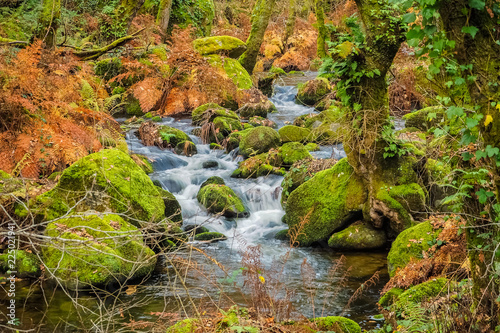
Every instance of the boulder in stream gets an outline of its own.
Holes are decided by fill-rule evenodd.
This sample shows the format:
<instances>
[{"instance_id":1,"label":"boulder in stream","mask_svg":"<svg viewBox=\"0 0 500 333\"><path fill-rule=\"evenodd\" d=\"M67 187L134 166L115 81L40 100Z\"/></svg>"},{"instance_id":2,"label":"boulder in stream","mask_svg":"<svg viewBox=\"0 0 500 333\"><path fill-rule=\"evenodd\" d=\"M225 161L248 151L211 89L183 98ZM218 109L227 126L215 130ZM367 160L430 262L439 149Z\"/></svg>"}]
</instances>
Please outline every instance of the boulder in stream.
<instances>
[{"instance_id":1,"label":"boulder in stream","mask_svg":"<svg viewBox=\"0 0 500 333\"><path fill-rule=\"evenodd\" d=\"M244 135L239 144L240 151L243 155L247 156L251 156L266 152L273 148L277 148L280 143L280 138L278 132L271 128L262 126L251 129Z\"/></svg>"},{"instance_id":2,"label":"boulder in stream","mask_svg":"<svg viewBox=\"0 0 500 333\"><path fill-rule=\"evenodd\" d=\"M296 98L297 103L306 105L313 106L320 101L333 90L328 79L319 77L302 84L299 84L298 88L298 92Z\"/></svg>"},{"instance_id":3,"label":"boulder in stream","mask_svg":"<svg viewBox=\"0 0 500 333\"><path fill-rule=\"evenodd\" d=\"M352 224L343 230L333 234L328 241L329 248L330 247L337 250L366 250L382 248L387 243L387 238L384 230L375 228L368 222L359 221Z\"/></svg>"},{"instance_id":4,"label":"boulder in stream","mask_svg":"<svg viewBox=\"0 0 500 333\"><path fill-rule=\"evenodd\" d=\"M70 289L87 289L91 287L105 287L111 284L124 282L131 279L141 278L151 273L156 263L156 257L153 251L144 244L140 231L117 215L111 214L103 215L78 215L48 223L45 234L52 238L50 244L43 248L43 256L46 269Z\"/></svg>"},{"instance_id":5,"label":"boulder in stream","mask_svg":"<svg viewBox=\"0 0 500 333\"><path fill-rule=\"evenodd\" d=\"M216 184L210 183L201 187L197 195L197 199L211 214L218 214L230 218L240 218L249 216L249 213L241 200L231 188L223 184Z\"/></svg>"}]
</instances>

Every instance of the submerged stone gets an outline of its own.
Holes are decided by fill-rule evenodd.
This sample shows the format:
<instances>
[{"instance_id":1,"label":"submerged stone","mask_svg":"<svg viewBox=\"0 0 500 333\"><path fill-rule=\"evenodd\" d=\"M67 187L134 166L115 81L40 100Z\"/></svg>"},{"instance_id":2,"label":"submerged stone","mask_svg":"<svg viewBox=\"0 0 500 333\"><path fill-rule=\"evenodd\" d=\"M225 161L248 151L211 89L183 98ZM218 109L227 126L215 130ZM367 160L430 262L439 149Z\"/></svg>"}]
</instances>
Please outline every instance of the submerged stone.
<instances>
[{"instance_id":1,"label":"submerged stone","mask_svg":"<svg viewBox=\"0 0 500 333\"><path fill-rule=\"evenodd\" d=\"M339 250L365 250L381 248L386 244L387 239L384 230L374 228L369 222L358 221L349 226L345 229L332 235L328 241L329 247Z\"/></svg>"}]
</instances>

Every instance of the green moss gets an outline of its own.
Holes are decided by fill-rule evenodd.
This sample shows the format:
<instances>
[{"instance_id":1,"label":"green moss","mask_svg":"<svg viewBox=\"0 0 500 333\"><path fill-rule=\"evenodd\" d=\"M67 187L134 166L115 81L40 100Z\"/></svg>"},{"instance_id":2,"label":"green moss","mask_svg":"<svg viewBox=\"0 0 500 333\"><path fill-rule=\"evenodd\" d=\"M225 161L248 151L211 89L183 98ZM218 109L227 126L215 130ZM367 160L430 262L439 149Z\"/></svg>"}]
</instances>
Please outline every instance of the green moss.
<instances>
[{"instance_id":1,"label":"green moss","mask_svg":"<svg viewBox=\"0 0 500 333\"><path fill-rule=\"evenodd\" d=\"M319 151L320 149L318 145L318 144L310 142L311 143L307 143L305 146L306 149L311 152L312 151Z\"/></svg>"},{"instance_id":2,"label":"green moss","mask_svg":"<svg viewBox=\"0 0 500 333\"><path fill-rule=\"evenodd\" d=\"M183 221L181 207L179 203L173 194L163 189L160 184L160 186L158 189L159 194L162 199L165 206L165 217L169 219L169 221L173 222L179 225L181 225Z\"/></svg>"},{"instance_id":3,"label":"green moss","mask_svg":"<svg viewBox=\"0 0 500 333\"><path fill-rule=\"evenodd\" d=\"M361 328L357 323L350 319L344 317L334 316L330 316L326 317L322 317L314 319L314 321L320 330L325 331L332 331L336 332L340 329L344 333L361 333Z\"/></svg>"},{"instance_id":4,"label":"green moss","mask_svg":"<svg viewBox=\"0 0 500 333\"><path fill-rule=\"evenodd\" d=\"M284 169L279 167L282 163L278 161L273 161L279 166L274 166L270 164L272 162L268 160L268 154L264 153L256 156L251 157L239 163L239 167L232 173L231 177L236 178L257 178L263 176L267 176L273 174L283 176L285 173Z\"/></svg>"},{"instance_id":5,"label":"green moss","mask_svg":"<svg viewBox=\"0 0 500 333\"><path fill-rule=\"evenodd\" d=\"M268 71L271 73L276 73L282 75L287 75L287 73L281 68L272 66L270 70Z\"/></svg>"},{"instance_id":6,"label":"green moss","mask_svg":"<svg viewBox=\"0 0 500 333\"><path fill-rule=\"evenodd\" d=\"M431 106L407 114L402 117L405 121L405 127L409 128L413 127L425 132L431 128L437 125L445 119L445 111L442 107L438 106ZM432 120L428 115L433 114Z\"/></svg>"},{"instance_id":7,"label":"green moss","mask_svg":"<svg viewBox=\"0 0 500 333\"><path fill-rule=\"evenodd\" d=\"M249 118L249 123L248 121L249 128L261 126L265 126L273 128L277 128L277 124L273 121L270 120L263 117L258 116L254 116Z\"/></svg>"},{"instance_id":8,"label":"green moss","mask_svg":"<svg viewBox=\"0 0 500 333\"><path fill-rule=\"evenodd\" d=\"M266 152L273 148L279 147L280 139L278 132L271 128L262 126L250 129L249 129L247 133L243 136L239 144L240 152L241 153L246 156L250 156Z\"/></svg>"},{"instance_id":9,"label":"green moss","mask_svg":"<svg viewBox=\"0 0 500 333\"><path fill-rule=\"evenodd\" d=\"M329 247L340 250L365 250L381 248L386 244L387 240L384 230L374 228L369 222L356 222L345 229L332 235L328 241Z\"/></svg>"},{"instance_id":10,"label":"green moss","mask_svg":"<svg viewBox=\"0 0 500 333\"><path fill-rule=\"evenodd\" d=\"M394 305L397 307L400 307L408 303L418 303L426 301L430 298L435 297L442 293L447 293L447 290L444 288L449 284L449 280L445 278L437 278L417 285L412 287L400 294L397 301Z\"/></svg>"},{"instance_id":11,"label":"green moss","mask_svg":"<svg viewBox=\"0 0 500 333\"><path fill-rule=\"evenodd\" d=\"M151 53L157 55L160 60L165 61L168 59L168 54L166 49L162 46L158 46L151 49Z\"/></svg>"},{"instance_id":12,"label":"green moss","mask_svg":"<svg viewBox=\"0 0 500 333\"><path fill-rule=\"evenodd\" d=\"M227 238L224 234L216 232L203 232L205 233L200 233L196 235L195 235L194 239L197 241L215 241L226 240Z\"/></svg>"},{"instance_id":13,"label":"green moss","mask_svg":"<svg viewBox=\"0 0 500 333\"><path fill-rule=\"evenodd\" d=\"M110 214L101 216L94 215L76 216L69 218L64 218L48 224L45 233L48 236L53 238L49 246L43 248L43 255L46 268L59 278L71 289L80 289L90 286L104 286L116 282L123 282L129 279L143 277L152 272L156 262L156 258L152 250L144 246L141 234L135 227L126 222L121 217Z\"/></svg>"},{"instance_id":14,"label":"green moss","mask_svg":"<svg viewBox=\"0 0 500 333\"><path fill-rule=\"evenodd\" d=\"M287 142L283 146L279 148L278 152L281 163L281 165L290 166L296 162L300 160L307 159L312 157L308 150L305 147L305 146L298 142Z\"/></svg>"},{"instance_id":15,"label":"green moss","mask_svg":"<svg viewBox=\"0 0 500 333\"><path fill-rule=\"evenodd\" d=\"M278 132L283 143L292 142L303 142L312 141L311 131L307 128L300 127L291 125L287 125L281 128L280 128Z\"/></svg>"},{"instance_id":16,"label":"green moss","mask_svg":"<svg viewBox=\"0 0 500 333\"><path fill-rule=\"evenodd\" d=\"M274 238L278 240L289 240L290 237L288 231L289 233L289 229L285 229L280 231L275 234Z\"/></svg>"},{"instance_id":17,"label":"green moss","mask_svg":"<svg viewBox=\"0 0 500 333\"><path fill-rule=\"evenodd\" d=\"M210 149L223 149L223 148L220 144L214 143L210 143Z\"/></svg>"},{"instance_id":18,"label":"green moss","mask_svg":"<svg viewBox=\"0 0 500 333\"><path fill-rule=\"evenodd\" d=\"M434 231L432 225L428 222L423 222L407 229L400 233L392 244L391 249L388 255L388 269L391 276L394 276L397 268L402 268L408 263L412 257L416 259L421 258L423 252L430 248L428 242L432 242L439 235L440 231Z\"/></svg>"},{"instance_id":19,"label":"green moss","mask_svg":"<svg viewBox=\"0 0 500 333\"><path fill-rule=\"evenodd\" d=\"M203 55L207 55L216 54L229 56L230 58L237 59L246 49L246 45L244 42L237 38L229 36L214 36L200 39L196 39L193 43L194 50Z\"/></svg>"},{"instance_id":20,"label":"green moss","mask_svg":"<svg viewBox=\"0 0 500 333\"><path fill-rule=\"evenodd\" d=\"M15 250L9 253L6 249L6 253L0 255L0 273L7 273L9 271L16 271L16 277L21 278L37 278L41 275L40 262L38 258L35 254L31 253L21 250ZM12 270L9 266L9 260L13 260L12 255L14 255L15 261L15 266ZM9 254L11 255L9 258Z\"/></svg>"},{"instance_id":21,"label":"green moss","mask_svg":"<svg viewBox=\"0 0 500 333\"><path fill-rule=\"evenodd\" d=\"M160 126L158 132L160 136L164 143L165 144L166 142L169 146L174 147L178 144L185 141L192 141L190 137L185 133L181 130L177 129L176 128L164 125L165 126Z\"/></svg>"},{"instance_id":22,"label":"green moss","mask_svg":"<svg viewBox=\"0 0 500 333\"><path fill-rule=\"evenodd\" d=\"M180 155L191 156L192 156L198 153L196 145L193 142L189 141L182 141L184 142L180 142L176 145L174 150L176 154Z\"/></svg>"},{"instance_id":23,"label":"green moss","mask_svg":"<svg viewBox=\"0 0 500 333\"><path fill-rule=\"evenodd\" d=\"M117 57L113 58L109 58L96 62L94 69L95 74L100 77L108 81L122 72L123 66L120 58Z\"/></svg>"},{"instance_id":24,"label":"green moss","mask_svg":"<svg viewBox=\"0 0 500 333\"><path fill-rule=\"evenodd\" d=\"M164 218L165 206L157 188L146 174L128 155L117 149L108 149L83 157L64 171L56 187L52 190L45 193L37 198L35 204L32 208L35 214L46 220L54 219L68 213L74 205L73 211L78 212L92 210L103 212L108 211L125 214L130 217L132 223L139 223L133 220L158 222Z\"/></svg>"},{"instance_id":25,"label":"green moss","mask_svg":"<svg viewBox=\"0 0 500 333\"><path fill-rule=\"evenodd\" d=\"M151 163L147 157L143 155L138 154L134 154L131 156L139 167L147 174L153 173L154 169Z\"/></svg>"},{"instance_id":26,"label":"green moss","mask_svg":"<svg viewBox=\"0 0 500 333\"><path fill-rule=\"evenodd\" d=\"M206 122L211 122L217 117L222 117L229 118L237 120L239 119L238 115L233 111L222 107L215 103L209 103L202 105L193 110L191 114L192 118L193 125L202 125Z\"/></svg>"},{"instance_id":27,"label":"green moss","mask_svg":"<svg viewBox=\"0 0 500 333\"><path fill-rule=\"evenodd\" d=\"M207 185L212 184L221 185L225 185L225 184L224 180L220 177L216 176L211 176L213 177L209 177L206 181L201 184L200 189Z\"/></svg>"},{"instance_id":28,"label":"green moss","mask_svg":"<svg viewBox=\"0 0 500 333\"><path fill-rule=\"evenodd\" d=\"M176 25L183 29L190 25L192 25L197 28L198 34L202 36L209 36L212 28L212 24L215 14L215 8L212 0L174 0L172 3L172 7L170 17L168 30L171 31L172 27Z\"/></svg>"},{"instance_id":29,"label":"green moss","mask_svg":"<svg viewBox=\"0 0 500 333\"><path fill-rule=\"evenodd\" d=\"M249 118L257 116L258 117L266 118L268 113L276 112L277 110L275 106L272 102L267 99L259 101L258 103L247 103L240 108L239 112L242 118Z\"/></svg>"},{"instance_id":30,"label":"green moss","mask_svg":"<svg viewBox=\"0 0 500 333\"><path fill-rule=\"evenodd\" d=\"M413 223L413 218L410 213L412 211L421 212L425 212L425 192L419 184L415 183L406 184L395 186L382 186L377 192L375 196L376 199L382 201L385 205L398 214L398 221L391 221L391 229L397 232L400 232L410 227Z\"/></svg>"},{"instance_id":31,"label":"green moss","mask_svg":"<svg viewBox=\"0 0 500 333\"><path fill-rule=\"evenodd\" d=\"M389 306L395 302L396 302L398 298L404 291L403 289L397 288L392 288L383 295L380 299L378 303L382 306L385 307Z\"/></svg>"},{"instance_id":32,"label":"green moss","mask_svg":"<svg viewBox=\"0 0 500 333\"><path fill-rule=\"evenodd\" d=\"M213 121L214 127L220 131L218 132L223 134L222 135L226 136L230 134L235 131L239 131L243 130L243 127L240 121L236 119L229 118L223 117L216 117Z\"/></svg>"},{"instance_id":33,"label":"green moss","mask_svg":"<svg viewBox=\"0 0 500 333\"><path fill-rule=\"evenodd\" d=\"M332 89L330 84L328 80L324 78L316 78L298 86L298 92L296 97L296 101L300 104L309 105L311 106L314 105L324 98L326 95L330 93Z\"/></svg>"},{"instance_id":34,"label":"green moss","mask_svg":"<svg viewBox=\"0 0 500 333\"><path fill-rule=\"evenodd\" d=\"M208 184L201 188L197 196L198 201L211 213L216 214L221 214L227 217L245 217L249 215L242 201L231 188L224 185L212 184Z\"/></svg>"},{"instance_id":35,"label":"green moss","mask_svg":"<svg viewBox=\"0 0 500 333\"><path fill-rule=\"evenodd\" d=\"M253 82L250 75L243 67L238 60L230 58L223 58L218 55L211 55L207 57L208 61L212 66L216 68L223 69L226 74L233 82L239 89L249 89L253 86Z\"/></svg>"},{"instance_id":36,"label":"green moss","mask_svg":"<svg viewBox=\"0 0 500 333\"><path fill-rule=\"evenodd\" d=\"M168 328L167 327L166 333L191 333L197 331L198 329L201 325L199 325L199 320L195 319L188 318L183 320Z\"/></svg>"},{"instance_id":37,"label":"green moss","mask_svg":"<svg viewBox=\"0 0 500 333\"><path fill-rule=\"evenodd\" d=\"M336 163L333 168L319 172L311 179L301 185L291 193L287 201L284 220L291 228L298 228L304 220L308 222L301 228L301 233L297 240L301 246L306 246L319 241L326 241L334 231L338 229L355 214L360 212L366 200L366 193L363 184L345 158Z\"/></svg>"},{"instance_id":38,"label":"green moss","mask_svg":"<svg viewBox=\"0 0 500 333\"><path fill-rule=\"evenodd\" d=\"M136 98L131 95L129 95L125 104L125 110L128 115L135 116L141 116L143 115L143 111L140 105L140 102Z\"/></svg>"}]
</instances>

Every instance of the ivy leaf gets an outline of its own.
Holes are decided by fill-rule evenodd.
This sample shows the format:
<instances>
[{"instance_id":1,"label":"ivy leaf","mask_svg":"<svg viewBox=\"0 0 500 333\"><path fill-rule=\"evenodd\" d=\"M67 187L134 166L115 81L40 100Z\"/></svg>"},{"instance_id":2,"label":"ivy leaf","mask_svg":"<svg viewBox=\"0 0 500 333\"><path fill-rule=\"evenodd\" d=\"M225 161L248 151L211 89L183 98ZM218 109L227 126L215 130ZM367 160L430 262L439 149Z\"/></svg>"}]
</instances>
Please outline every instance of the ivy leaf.
<instances>
[{"instance_id":1,"label":"ivy leaf","mask_svg":"<svg viewBox=\"0 0 500 333\"><path fill-rule=\"evenodd\" d=\"M483 188L480 189L480 190L475 193L478 197L479 201L481 204L485 204L489 198L494 196L494 193L489 191L487 191Z\"/></svg>"},{"instance_id":2,"label":"ivy leaf","mask_svg":"<svg viewBox=\"0 0 500 333\"><path fill-rule=\"evenodd\" d=\"M487 157L487 153L486 152L481 150L477 150L475 155L477 160L482 159L480 158L485 158Z\"/></svg>"},{"instance_id":3,"label":"ivy leaf","mask_svg":"<svg viewBox=\"0 0 500 333\"><path fill-rule=\"evenodd\" d=\"M500 150L500 149L496 147L491 147L493 146L489 145L485 148L485 152L487 153L488 157L492 157L499 154Z\"/></svg>"},{"instance_id":4,"label":"ivy leaf","mask_svg":"<svg viewBox=\"0 0 500 333\"><path fill-rule=\"evenodd\" d=\"M466 122L466 125L468 129L471 129L477 126L479 122L477 119L471 118L467 118L465 122Z\"/></svg>"},{"instance_id":5,"label":"ivy leaf","mask_svg":"<svg viewBox=\"0 0 500 333\"><path fill-rule=\"evenodd\" d=\"M416 19L416 14L412 12L413 13L408 13L403 15L402 20L403 23L411 23L415 21Z\"/></svg>"},{"instance_id":6,"label":"ivy leaf","mask_svg":"<svg viewBox=\"0 0 500 333\"><path fill-rule=\"evenodd\" d=\"M471 35L473 39L475 36L479 30L478 28L473 26L468 26L470 27L463 27L461 31L464 33L467 33Z\"/></svg>"},{"instance_id":7,"label":"ivy leaf","mask_svg":"<svg viewBox=\"0 0 500 333\"><path fill-rule=\"evenodd\" d=\"M485 2L480 0L469 0L469 6L472 8L479 10L483 10L485 6Z\"/></svg>"},{"instance_id":8,"label":"ivy leaf","mask_svg":"<svg viewBox=\"0 0 500 333\"><path fill-rule=\"evenodd\" d=\"M449 119L451 119L455 116L459 117L463 115L464 113L463 108L455 106L450 106L447 110L447 115Z\"/></svg>"},{"instance_id":9,"label":"ivy leaf","mask_svg":"<svg viewBox=\"0 0 500 333\"><path fill-rule=\"evenodd\" d=\"M464 161L469 161L473 156L474 158L474 155L468 152L466 152L462 154L462 157Z\"/></svg>"}]
</instances>

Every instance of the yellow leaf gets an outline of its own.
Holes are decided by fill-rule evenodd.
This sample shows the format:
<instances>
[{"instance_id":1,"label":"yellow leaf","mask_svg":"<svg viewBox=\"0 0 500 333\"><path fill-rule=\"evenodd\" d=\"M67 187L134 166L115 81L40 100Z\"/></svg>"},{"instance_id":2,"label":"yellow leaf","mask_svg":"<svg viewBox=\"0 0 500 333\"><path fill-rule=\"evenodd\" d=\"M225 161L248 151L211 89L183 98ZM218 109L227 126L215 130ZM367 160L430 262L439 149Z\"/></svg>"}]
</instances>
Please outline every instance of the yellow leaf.
<instances>
[{"instance_id":1,"label":"yellow leaf","mask_svg":"<svg viewBox=\"0 0 500 333\"><path fill-rule=\"evenodd\" d=\"M484 120L484 125L485 127L489 125L493 120L492 116L491 115L487 115L485 121Z\"/></svg>"},{"instance_id":2,"label":"yellow leaf","mask_svg":"<svg viewBox=\"0 0 500 333\"><path fill-rule=\"evenodd\" d=\"M259 275L259 279L263 285L265 282L265 278L264 277Z\"/></svg>"}]
</instances>

